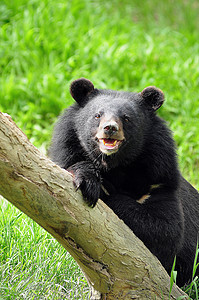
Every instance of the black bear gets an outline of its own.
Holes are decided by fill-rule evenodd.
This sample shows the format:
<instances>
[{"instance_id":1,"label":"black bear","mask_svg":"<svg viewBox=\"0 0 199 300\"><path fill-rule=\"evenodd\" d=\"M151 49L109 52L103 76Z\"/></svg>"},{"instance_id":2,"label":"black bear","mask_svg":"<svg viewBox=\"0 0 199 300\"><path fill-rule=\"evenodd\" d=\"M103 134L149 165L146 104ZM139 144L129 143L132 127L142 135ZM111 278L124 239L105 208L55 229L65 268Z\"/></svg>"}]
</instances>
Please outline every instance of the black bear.
<instances>
[{"instance_id":1,"label":"black bear","mask_svg":"<svg viewBox=\"0 0 199 300\"><path fill-rule=\"evenodd\" d=\"M194 259L199 231L199 194L181 175L178 168L174 141L171 133L162 119L155 114L156 110L164 103L164 96L161 90L151 86L146 88L140 93L121 92L110 90L95 89L91 81L81 78L72 82L70 92L76 103L69 107L59 119L55 127L50 154L52 160L62 167L73 173L75 187L81 189L84 198L90 206L94 207L100 197L133 231L162 263L169 274L176 255L177 285L182 286L191 280Z\"/></svg>"}]
</instances>

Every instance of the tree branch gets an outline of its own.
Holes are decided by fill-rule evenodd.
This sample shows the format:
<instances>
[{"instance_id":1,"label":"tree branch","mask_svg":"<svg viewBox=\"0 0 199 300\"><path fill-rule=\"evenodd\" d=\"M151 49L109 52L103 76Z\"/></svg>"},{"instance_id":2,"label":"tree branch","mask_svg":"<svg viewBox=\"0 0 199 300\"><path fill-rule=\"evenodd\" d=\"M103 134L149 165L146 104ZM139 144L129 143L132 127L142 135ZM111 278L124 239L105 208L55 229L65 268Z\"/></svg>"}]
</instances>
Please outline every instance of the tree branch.
<instances>
[{"instance_id":1,"label":"tree branch","mask_svg":"<svg viewBox=\"0 0 199 300\"><path fill-rule=\"evenodd\" d=\"M77 262L83 271L90 285L99 292L93 299L169 299L170 278L158 260L120 219L100 199L95 208L89 208L82 199L81 192L74 191L71 174L56 165L42 154L29 141L23 132L19 129L8 115L0 113L0 193L9 201L35 221L52 235L61 244L67 249ZM185 294L174 284L170 299L176 299Z\"/></svg>"}]
</instances>

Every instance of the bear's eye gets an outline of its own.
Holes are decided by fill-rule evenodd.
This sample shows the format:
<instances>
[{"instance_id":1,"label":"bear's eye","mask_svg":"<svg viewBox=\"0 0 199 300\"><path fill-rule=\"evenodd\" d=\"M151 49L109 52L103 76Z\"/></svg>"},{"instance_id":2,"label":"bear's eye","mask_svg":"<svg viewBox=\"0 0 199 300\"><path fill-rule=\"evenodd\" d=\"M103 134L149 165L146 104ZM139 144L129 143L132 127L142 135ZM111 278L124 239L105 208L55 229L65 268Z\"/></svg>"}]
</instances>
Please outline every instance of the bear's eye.
<instances>
[{"instance_id":1,"label":"bear's eye","mask_svg":"<svg viewBox=\"0 0 199 300\"><path fill-rule=\"evenodd\" d=\"M96 113L95 115L95 119L99 119L101 117L100 113Z\"/></svg>"},{"instance_id":2,"label":"bear's eye","mask_svg":"<svg viewBox=\"0 0 199 300\"><path fill-rule=\"evenodd\" d=\"M123 116L125 122L129 122L130 121L130 117L126 115Z\"/></svg>"}]
</instances>

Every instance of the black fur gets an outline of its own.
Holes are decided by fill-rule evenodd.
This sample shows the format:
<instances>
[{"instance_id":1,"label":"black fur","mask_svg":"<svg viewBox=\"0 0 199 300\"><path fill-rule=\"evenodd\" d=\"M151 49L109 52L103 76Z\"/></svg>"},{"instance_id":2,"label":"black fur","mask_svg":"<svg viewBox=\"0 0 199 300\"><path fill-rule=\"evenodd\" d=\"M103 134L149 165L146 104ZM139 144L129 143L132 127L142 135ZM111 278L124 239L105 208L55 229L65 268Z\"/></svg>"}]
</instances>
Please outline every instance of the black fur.
<instances>
[{"instance_id":1,"label":"black fur","mask_svg":"<svg viewBox=\"0 0 199 300\"><path fill-rule=\"evenodd\" d=\"M199 230L199 194L181 175L178 169L175 147L171 133L163 120L156 116L155 111L163 104L164 96L160 90L154 87L148 87L140 93L130 93L95 89L91 82L85 79L81 79L72 83L71 88L71 94L77 102L65 111L56 124L50 152L51 158L59 165L74 174L74 183L76 187L81 189L84 198L90 206L95 206L99 197L124 221L162 263L169 274L176 254L176 268L178 272L177 283L180 287L191 279L194 258ZM101 149L99 143L99 135L103 135L104 141L109 141L116 136L119 145L118 150L113 146L109 146L117 150L110 150L107 145L104 153ZM116 128L112 125L116 123Z\"/></svg>"}]
</instances>

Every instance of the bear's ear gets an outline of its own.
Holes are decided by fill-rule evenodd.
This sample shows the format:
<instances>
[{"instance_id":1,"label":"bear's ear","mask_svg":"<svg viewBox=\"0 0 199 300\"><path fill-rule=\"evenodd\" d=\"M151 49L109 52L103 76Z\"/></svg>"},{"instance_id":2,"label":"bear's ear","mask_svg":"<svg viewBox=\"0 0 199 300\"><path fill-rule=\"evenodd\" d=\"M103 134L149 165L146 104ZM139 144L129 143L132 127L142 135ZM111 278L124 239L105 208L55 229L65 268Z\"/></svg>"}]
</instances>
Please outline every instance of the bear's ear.
<instances>
[{"instance_id":1,"label":"bear's ear","mask_svg":"<svg viewBox=\"0 0 199 300\"><path fill-rule=\"evenodd\" d=\"M163 104L164 100L164 96L163 92L159 89L153 86L148 86L150 87L146 87L141 93L141 95L145 103L155 111Z\"/></svg>"},{"instance_id":2,"label":"bear's ear","mask_svg":"<svg viewBox=\"0 0 199 300\"><path fill-rule=\"evenodd\" d=\"M94 91L94 87L93 83L89 80L84 78L80 78L72 82L70 86L70 91L71 95L74 99L79 105L83 105L85 101L84 101L87 96L93 91Z\"/></svg>"}]
</instances>

